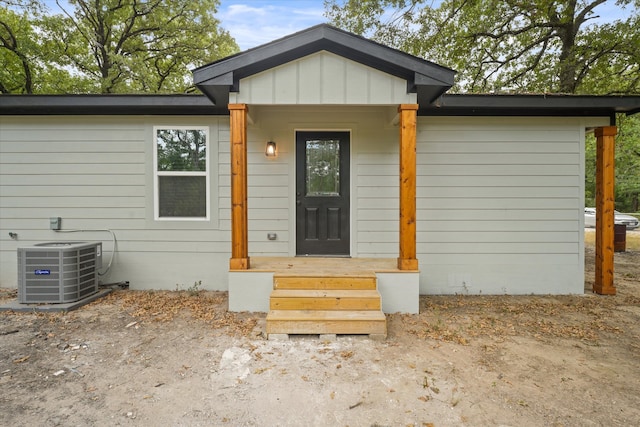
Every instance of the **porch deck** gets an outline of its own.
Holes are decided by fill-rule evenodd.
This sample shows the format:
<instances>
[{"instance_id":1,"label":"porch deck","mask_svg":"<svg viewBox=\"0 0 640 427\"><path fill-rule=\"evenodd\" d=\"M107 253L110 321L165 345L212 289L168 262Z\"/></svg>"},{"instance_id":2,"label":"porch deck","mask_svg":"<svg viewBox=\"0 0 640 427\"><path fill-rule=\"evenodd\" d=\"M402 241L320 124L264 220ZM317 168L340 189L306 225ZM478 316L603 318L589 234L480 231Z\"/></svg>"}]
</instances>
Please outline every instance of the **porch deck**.
<instances>
[{"instance_id":1,"label":"porch deck","mask_svg":"<svg viewBox=\"0 0 640 427\"><path fill-rule=\"evenodd\" d=\"M375 276L378 290L382 300L382 311L386 313L417 313L419 302L419 270L400 270L397 266L397 258L337 258L315 257L251 257L249 270L229 270L229 311L240 311L268 312L270 308L270 299L274 286L274 277L307 277L324 278L370 276Z\"/></svg>"},{"instance_id":2,"label":"porch deck","mask_svg":"<svg viewBox=\"0 0 640 427\"><path fill-rule=\"evenodd\" d=\"M397 259L393 258L359 258L297 257L252 257L250 269L244 271L261 272L272 272L281 275L316 275L320 276L325 275L358 275L376 273L410 273L417 270L399 270L397 267Z\"/></svg>"}]
</instances>

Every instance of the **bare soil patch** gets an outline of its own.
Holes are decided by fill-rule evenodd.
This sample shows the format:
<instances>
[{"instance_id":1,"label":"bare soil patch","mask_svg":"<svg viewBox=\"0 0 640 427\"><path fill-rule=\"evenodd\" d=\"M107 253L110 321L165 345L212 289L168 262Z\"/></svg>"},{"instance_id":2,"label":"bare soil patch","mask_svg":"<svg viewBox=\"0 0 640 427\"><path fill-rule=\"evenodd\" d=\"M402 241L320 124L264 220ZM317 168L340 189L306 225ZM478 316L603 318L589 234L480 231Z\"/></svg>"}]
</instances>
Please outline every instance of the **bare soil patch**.
<instances>
[{"instance_id":1,"label":"bare soil patch","mask_svg":"<svg viewBox=\"0 0 640 427\"><path fill-rule=\"evenodd\" d=\"M640 423L640 252L616 253L616 296L607 297L588 294L577 296L423 296L420 315L388 315L389 337L383 342L348 336L324 342L316 337L297 337L285 342L263 340L264 314L226 312L227 296L224 292L162 292L120 291L69 314L0 313L0 425L25 426L81 425L86 426L142 425L193 426L490 426L628 426ZM593 249L587 248L586 288L593 283ZM15 297L15 290L2 289L0 299Z\"/></svg>"}]
</instances>

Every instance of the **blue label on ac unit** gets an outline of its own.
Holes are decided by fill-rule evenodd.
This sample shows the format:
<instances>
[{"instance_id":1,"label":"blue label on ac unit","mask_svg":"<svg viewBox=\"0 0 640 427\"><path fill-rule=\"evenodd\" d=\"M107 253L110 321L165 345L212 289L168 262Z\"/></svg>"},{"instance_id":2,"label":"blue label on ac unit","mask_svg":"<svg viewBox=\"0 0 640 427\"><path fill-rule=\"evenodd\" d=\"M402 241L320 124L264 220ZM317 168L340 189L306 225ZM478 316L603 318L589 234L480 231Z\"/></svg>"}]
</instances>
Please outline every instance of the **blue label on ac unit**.
<instances>
[{"instance_id":1,"label":"blue label on ac unit","mask_svg":"<svg viewBox=\"0 0 640 427\"><path fill-rule=\"evenodd\" d=\"M51 271L47 269L37 269L34 271L35 275L50 275L51 273Z\"/></svg>"}]
</instances>

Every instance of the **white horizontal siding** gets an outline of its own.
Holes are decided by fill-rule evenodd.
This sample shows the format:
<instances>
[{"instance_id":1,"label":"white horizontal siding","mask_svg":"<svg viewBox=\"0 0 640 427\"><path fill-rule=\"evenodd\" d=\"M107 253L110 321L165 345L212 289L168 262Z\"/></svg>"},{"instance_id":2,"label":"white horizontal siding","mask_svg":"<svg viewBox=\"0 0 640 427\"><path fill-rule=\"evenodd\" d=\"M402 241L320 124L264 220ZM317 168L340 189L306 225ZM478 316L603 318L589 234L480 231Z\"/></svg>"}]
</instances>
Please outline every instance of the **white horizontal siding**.
<instances>
[{"instance_id":1,"label":"white horizontal siding","mask_svg":"<svg viewBox=\"0 0 640 427\"><path fill-rule=\"evenodd\" d=\"M421 293L580 293L583 288L583 233L580 220L584 203L583 165L585 124L580 118L514 118L420 117L418 123L417 150L417 248L421 271Z\"/></svg>"},{"instance_id":2,"label":"white horizontal siding","mask_svg":"<svg viewBox=\"0 0 640 427\"><path fill-rule=\"evenodd\" d=\"M78 185L70 185L66 186L57 186L55 192L58 197L90 197L96 195L96 187L102 197L127 197L131 196L140 197L145 197L145 190L144 186L122 186L106 185L100 186ZM49 197L51 194L51 189L47 186L4 185L0 184L0 197Z\"/></svg>"},{"instance_id":3,"label":"white horizontal siding","mask_svg":"<svg viewBox=\"0 0 640 427\"><path fill-rule=\"evenodd\" d=\"M133 288L157 288L174 289L177 283L191 284L200 279L207 288L226 289L226 267L230 253L229 232L218 225L219 213L228 214L228 206L220 207L220 200L229 203L227 198L218 196L217 181L228 186L228 169L223 171L227 176L219 176L220 165L219 146L229 148L229 117L92 117L0 117L0 286L16 287L16 248L40 242L67 240L83 241L98 240L103 242L105 263L109 260L113 247L110 233L103 231L57 233L49 230L49 217L62 217L63 230L113 230L118 240L118 252L111 273L103 280L112 281L129 280ZM216 212L211 221L153 221L153 125L204 125L210 128L212 166L212 207ZM18 241L8 238L8 232L18 233Z\"/></svg>"},{"instance_id":4,"label":"white horizontal siding","mask_svg":"<svg viewBox=\"0 0 640 427\"><path fill-rule=\"evenodd\" d=\"M560 169L557 164L466 164L464 168L457 168L453 169L447 164L429 164L428 168L419 163L417 171L418 176L427 176L431 177L446 176L469 176L473 177L492 176L506 177L515 175L522 176L574 176L580 173L580 169L579 165L571 164L563 165Z\"/></svg>"},{"instance_id":5,"label":"white horizontal siding","mask_svg":"<svg viewBox=\"0 0 640 427\"><path fill-rule=\"evenodd\" d=\"M19 175L15 175L7 174L2 176L3 181L0 185L13 186L31 186L48 187L71 186L79 185L100 187L107 186L145 186L145 175L141 173L135 174L121 174L119 175L107 173L99 174L75 174L71 173L57 174L53 173L49 174L41 173L43 174ZM51 177L55 177L54 181ZM55 188L51 191L55 192Z\"/></svg>"},{"instance_id":6,"label":"white horizontal siding","mask_svg":"<svg viewBox=\"0 0 640 427\"><path fill-rule=\"evenodd\" d=\"M279 156L275 159L266 159L264 155L264 144L267 138L253 132L248 132L248 151L247 155L248 183L248 202L249 244L250 256L268 255L275 256L289 256L289 242L290 198L289 187L291 178L289 165L285 160L287 156L282 147L278 146ZM229 144L220 147L219 162L219 170L221 182L220 193L220 229L231 231L231 223L228 219L231 215L231 191L229 178L230 174L230 161ZM267 239L267 232L277 233L277 240L273 241Z\"/></svg>"},{"instance_id":7,"label":"white horizontal siding","mask_svg":"<svg viewBox=\"0 0 640 427\"><path fill-rule=\"evenodd\" d=\"M353 179L357 188L357 233L353 233L357 243L357 255L365 257L398 257L399 223L399 142L397 128L386 130L375 128L376 124L371 122L366 141L359 146Z\"/></svg>"},{"instance_id":8,"label":"white horizontal siding","mask_svg":"<svg viewBox=\"0 0 640 427\"><path fill-rule=\"evenodd\" d=\"M3 172L6 176L11 175L17 176L18 181L26 176L41 175L95 175L136 175L139 171L139 163L107 163L103 164L99 163L94 163L74 164L71 168L69 163L61 163L51 164L40 162L35 163L15 163L3 165Z\"/></svg>"},{"instance_id":9,"label":"white horizontal siding","mask_svg":"<svg viewBox=\"0 0 640 427\"><path fill-rule=\"evenodd\" d=\"M381 228L396 230L398 226L397 174L398 167L398 129L390 124L393 116L388 108L372 107L256 107L250 110L255 120L248 128L248 165L249 249L250 256L295 256L295 188L296 182L295 159L295 130L347 130L351 132L351 256L397 256L397 233L393 241L379 240L379 232ZM230 214L230 188L223 186L220 190L221 203L220 228L226 230L230 229L230 222L226 220ZM269 139L278 143L278 157L266 160L263 147ZM395 159L394 173L389 170L384 189L377 182L381 170L388 167L389 159ZM229 147L221 147L219 156L223 173L228 174L231 170L225 163L230 160ZM364 224L362 232L358 232L360 225L381 214L381 207L389 207L389 213L374 220L379 226L367 228ZM277 238L274 242L267 239L267 233L277 233ZM378 203L368 203L363 201L374 196Z\"/></svg>"},{"instance_id":10,"label":"white horizontal siding","mask_svg":"<svg viewBox=\"0 0 640 427\"><path fill-rule=\"evenodd\" d=\"M49 216L62 216L64 229L113 229L118 237L118 256L110 280L129 280L133 288L175 288L176 284L188 286L201 279L207 288L225 289L230 248L230 190L229 117L189 118L177 117L51 118L1 117L0 128L0 286L16 286L16 247L51 240L103 240L107 260L111 253L110 234L103 232L57 234L47 229ZM583 265L582 231L584 123L578 118L515 118L423 117L419 118L417 152L417 239L421 293L565 293L582 291ZM248 127L249 256L289 256L295 254L295 130L341 129L351 131L351 256L392 257L398 256L399 180L398 129L390 124L389 109L369 107L298 107L252 107L255 122ZM210 125L213 192L211 222L153 221L152 129L153 125ZM353 102L372 86L370 77L348 84L347 98L331 98L320 86L302 85L267 94L276 102L289 102L292 95L306 99L329 96L332 102ZM308 68L310 79L342 66L332 59L316 70L309 61L296 66ZM278 156L273 160L264 157L264 143L269 139L278 143ZM294 67L274 77L284 85ZM8 239L8 231L19 233L18 241ZM277 233L277 240L268 240L267 233Z\"/></svg>"}]
</instances>

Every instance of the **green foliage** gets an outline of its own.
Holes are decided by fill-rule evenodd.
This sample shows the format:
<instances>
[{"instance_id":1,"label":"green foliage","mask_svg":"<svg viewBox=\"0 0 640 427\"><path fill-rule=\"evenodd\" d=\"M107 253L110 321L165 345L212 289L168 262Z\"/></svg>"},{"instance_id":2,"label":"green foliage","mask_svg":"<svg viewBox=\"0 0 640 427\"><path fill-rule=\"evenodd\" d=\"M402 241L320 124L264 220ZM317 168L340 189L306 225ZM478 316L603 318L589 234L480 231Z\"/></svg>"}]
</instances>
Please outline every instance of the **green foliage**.
<instances>
[{"instance_id":1,"label":"green foliage","mask_svg":"<svg viewBox=\"0 0 640 427\"><path fill-rule=\"evenodd\" d=\"M623 212L638 212L640 208L639 200L640 196L640 117L636 116L617 115L618 133L615 144L615 157L616 183L615 188L616 210ZM585 155L585 205L590 206L595 206L596 177L596 141L592 134L587 136Z\"/></svg>"},{"instance_id":2,"label":"green foliage","mask_svg":"<svg viewBox=\"0 0 640 427\"><path fill-rule=\"evenodd\" d=\"M35 79L39 70L38 64L34 60L33 55L37 48L37 33L26 12L19 13L3 6L0 10L0 61L3 65L0 69L0 93L30 93L34 92ZM35 15L39 10L36 3L26 3L19 6L29 9Z\"/></svg>"},{"instance_id":3,"label":"green foliage","mask_svg":"<svg viewBox=\"0 0 640 427\"><path fill-rule=\"evenodd\" d=\"M468 92L521 92L586 93L640 93L640 25L637 0L617 0L615 6L629 12L626 19L604 24L595 23L597 6L614 0L569 1L563 0L534 0L527 2L516 0L444 0L439 7L432 7L433 0L326 0L327 15L335 25L457 70L458 74L456 90Z\"/></svg>"},{"instance_id":4,"label":"green foliage","mask_svg":"<svg viewBox=\"0 0 640 427\"><path fill-rule=\"evenodd\" d=\"M621 211L628 212L636 212L640 211L639 197L640 197L640 118L638 115L630 116L623 116L621 115L618 120L618 135L616 138L616 151L615 155L616 167L616 208Z\"/></svg>"},{"instance_id":5,"label":"green foliage","mask_svg":"<svg viewBox=\"0 0 640 427\"><path fill-rule=\"evenodd\" d=\"M206 134L203 130L195 129L158 129L157 133L158 165L158 171L206 171Z\"/></svg>"},{"instance_id":6,"label":"green foliage","mask_svg":"<svg viewBox=\"0 0 640 427\"><path fill-rule=\"evenodd\" d=\"M326 14L334 25L457 70L457 84L451 91L474 92L604 94L640 94L640 0L534 0L526 2L519 0L444 0L435 8L433 0L325 0ZM638 211L638 194L640 190L640 117L618 115L618 135L616 139L616 208L623 211ZM586 145L585 202L589 207L595 204L595 139L588 135ZM596 21L600 7L605 3L622 11L625 18L605 23Z\"/></svg>"},{"instance_id":7,"label":"green foliage","mask_svg":"<svg viewBox=\"0 0 640 427\"><path fill-rule=\"evenodd\" d=\"M71 0L63 7L64 13L56 15L45 14L37 1L20 0L0 9L0 56L8 65L0 74L1 90L6 93L139 93L192 92L190 69L232 54L238 50L237 44L226 31L221 28L215 16L218 0L156 0L143 2L136 0ZM16 34L19 49L11 49L4 36L11 33ZM33 79L27 79L28 72L19 73L25 58Z\"/></svg>"},{"instance_id":8,"label":"green foliage","mask_svg":"<svg viewBox=\"0 0 640 427\"><path fill-rule=\"evenodd\" d=\"M186 292L191 296L196 296L200 294L203 290L204 289L201 289L202 284L201 280L194 282L194 284L186 289ZM184 285L176 284L176 289L174 289L178 292L182 292L183 288Z\"/></svg>"},{"instance_id":9,"label":"green foliage","mask_svg":"<svg viewBox=\"0 0 640 427\"><path fill-rule=\"evenodd\" d=\"M596 190L596 139L593 133L589 133L586 137L585 142L585 206L590 207L595 206Z\"/></svg>"}]
</instances>

